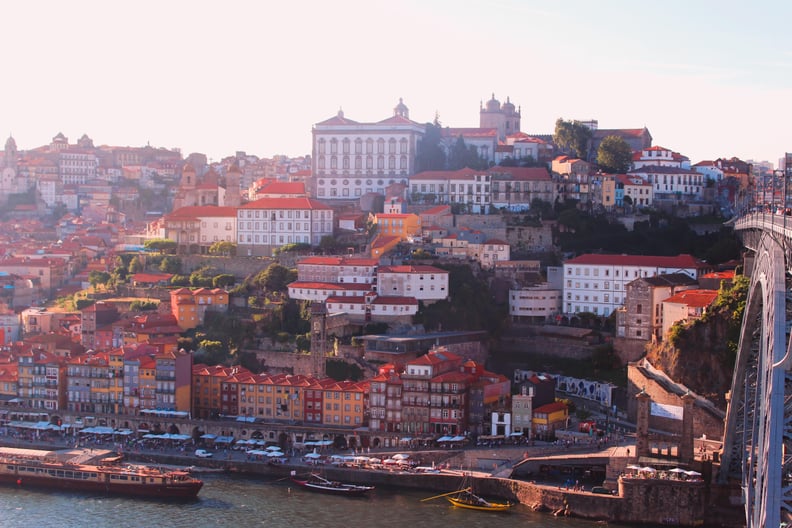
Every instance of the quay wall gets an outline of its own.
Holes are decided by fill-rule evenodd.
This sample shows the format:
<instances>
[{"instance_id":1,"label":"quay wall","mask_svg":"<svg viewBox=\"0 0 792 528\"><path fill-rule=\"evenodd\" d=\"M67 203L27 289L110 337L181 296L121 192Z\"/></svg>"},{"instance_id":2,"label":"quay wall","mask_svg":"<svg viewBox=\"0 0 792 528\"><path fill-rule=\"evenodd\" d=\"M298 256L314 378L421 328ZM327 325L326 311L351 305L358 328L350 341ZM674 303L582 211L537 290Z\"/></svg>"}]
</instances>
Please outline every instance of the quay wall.
<instances>
[{"instance_id":1,"label":"quay wall","mask_svg":"<svg viewBox=\"0 0 792 528\"><path fill-rule=\"evenodd\" d=\"M507 499L538 511L602 521L653 524L670 523L680 526L698 526L710 517L708 486L703 482L685 482L657 479L619 479L619 495L604 495L540 485L532 482L485 476L479 473L445 471L439 474L423 474L353 469L322 465L322 474L332 480L348 481L381 487L426 490L428 494L444 493L471 484L476 492L484 496ZM157 461L168 464L183 465L187 462L232 472L269 475L275 478L287 478L292 471L302 475L312 468L302 465L266 465L254 462L226 461L219 459L202 459L198 461L191 457L167 455L155 455ZM718 526L741 526L741 508L734 508L730 514L718 521ZM146 455L146 460L150 463L152 456ZM134 453L128 456L134 460Z\"/></svg>"}]
</instances>

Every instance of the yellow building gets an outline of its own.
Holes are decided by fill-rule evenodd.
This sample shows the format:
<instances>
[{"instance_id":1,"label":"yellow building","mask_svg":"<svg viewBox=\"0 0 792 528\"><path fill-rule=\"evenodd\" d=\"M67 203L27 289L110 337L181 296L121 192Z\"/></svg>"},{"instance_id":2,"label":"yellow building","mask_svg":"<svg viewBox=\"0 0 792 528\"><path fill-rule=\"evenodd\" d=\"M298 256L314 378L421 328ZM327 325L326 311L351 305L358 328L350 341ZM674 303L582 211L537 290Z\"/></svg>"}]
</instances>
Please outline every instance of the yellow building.
<instances>
[{"instance_id":1,"label":"yellow building","mask_svg":"<svg viewBox=\"0 0 792 528\"><path fill-rule=\"evenodd\" d=\"M327 379L327 383L323 383L323 424L330 426L339 426L360 427L364 425L365 394L366 388L365 383L357 383L349 381L337 382Z\"/></svg>"},{"instance_id":2,"label":"yellow building","mask_svg":"<svg viewBox=\"0 0 792 528\"><path fill-rule=\"evenodd\" d=\"M203 324L206 311L227 311L229 302L228 292L219 288L200 288L193 290L186 288L180 288L170 292L171 302L171 312L176 319L179 327L183 330L191 329Z\"/></svg>"},{"instance_id":3,"label":"yellow building","mask_svg":"<svg viewBox=\"0 0 792 528\"><path fill-rule=\"evenodd\" d=\"M402 240L399 236L378 234L372 242L370 248L370 256L373 258L379 258L395 247Z\"/></svg>"},{"instance_id":4,"label":"yellow building","mask_svg":"<svg viewBox=\"0 0 792 528\"><path fill-rule=\"evenodd\" d=\"M547 404L534 409L532 421L534 437L541 439L552 439L555 435L555 431L566 427L569 414L568 406L564 403L559 401Z\"/></svg>"},{"instance_id":5,"label":"yellow building","mask_svg":"<svg viewBox=\"0 0 792 528\"><path fill-rule=\"evenodd\" d=\"M402 240L407 240L408 237L417 236L421 235L421 218L417 215L409 213L405 214L397 213L380 213L375 216L374 223L376 224L378 234L397 236Z\"/></svg>"}]
</instances>

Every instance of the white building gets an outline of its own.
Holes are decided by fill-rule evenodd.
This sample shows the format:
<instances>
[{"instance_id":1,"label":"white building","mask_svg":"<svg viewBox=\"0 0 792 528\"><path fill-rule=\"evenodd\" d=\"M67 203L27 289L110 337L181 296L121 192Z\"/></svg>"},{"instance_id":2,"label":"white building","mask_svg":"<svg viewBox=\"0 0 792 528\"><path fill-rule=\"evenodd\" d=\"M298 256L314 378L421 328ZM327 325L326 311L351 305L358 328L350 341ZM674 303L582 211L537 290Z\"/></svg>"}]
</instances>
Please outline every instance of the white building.
<instances>
[{"instance_id":1,"label":"white building","mask_svg":"<svg viewBox=\"0 0 792 528\"><path fill-rule=\"evenodd\" d=\"M433 301L444 300L448 298L448 288L449 272L432 266L422 265L403 265L399 266L386 266L378 268L377 277L377 290L380 295L388 296L413 297L421 301Z\"/></svg>"},{"instance_id":2,"label":"white building","mask_svg":"<svg viewBox=\"0 0 792 528\"><path fill-rule=\"evenodd\" d=\"M634 153L632 163L633 169L638 169L649 166L657 167L657 166L690 169L690 161L687 157L660 146L653 146Z\"/></svg>"},{"instance_id":3,"label":"white building","mask_svg":"<svg viewBox=\"0 0 792 528\"><path fill-rule=\"evenodd\" d=\"M552 203L556 196L552 180L546 168L505 167L496 166L483 171L467 168L454 171L427 171L410 176L409 195L413 202L463 205L473 213L487 212L490 206L517 211L530 209L531 200L540 199Z\"/></svg>"},{"instance_id":4,"label":"white building","mask_svg":"<svg viewBox=\"0 0 792 528\"><path fill-rule=\"evenodd\" d=\"M608 316L625 302L625 285L634 279L672 273L684 273L697 280L699 276L711 271L711 267L690 255L665 256L616 255L586 254L564 262L563 311L568 314L588 312L603 316Z\"/></svg>"},{"instance_id":5,"label":"white building","mask_svg":"<svg viewBox=\"0 0 792 528\"><path fill-rule=\"evenodd\" d=\"M653 188L653 199L670 198L680 199L684 201L699 201L702 197L702 193L705 187L707 178L705 174L688 168L678 168L666 166L651 166L647 165L631 171L627 176L634 177L639 177Z\"/></svg>"},{"instance_id":6,"label":"white building","mask_svg":"<svg viewBox=\"0 0 792 528\"><path fill-rule=\"evenodd\" d=\"M408 108L400 100L391 117L375 123L362 123L346 118L341 110L334 117L314 125L312 132L313 136L312 168L314 185L311 194L319 199L342 200L356 199L367 193L385 194L386 186L396 183L407 184L407 177L414 172L417 145L425 132L425 126L410 120Z\"/></svg>"},{"instance_id":7,"label":"white building","mask_svg":"<svg viewBox=\"0 0 792 528\"><path fill-rule=\"evenodd\" d=\"M617 195L616 198L616 205L623 206L626 202L625 198L629 198L631 204L637 206L651 206L653 203L653 186L641 177L632 175L621 175L615 175Z\"/></svg>"},{"instance_id":8,"label":"white building","mask_svg":"<svg viewBox=\"0 0 792 528\"><path fill-rule=\"evenodd\" d=\"M64 184L76 184L81 185L96 177L96 170L98 163L97 157L93 150L72 148L61 150L59 157L59 171L61 179Z\"/></svg>"},{"instance_id":9,"label":"white building","mask_svg":"<svg viewBox=\"0 0 792 528\"><path fill-rule=\"evenodd\" d=\"M297 264L298 276L298 281L325 282L347 284L371 284L375 282L378 259L335 256L311 256L300 260Z\"/></svg>"},{"instance_id":10,"label":"white building","mask_svg":"<svg viewBox=\"0 0 792 528\"><path fill-rule=\"evenodd\" d=\"M178 246L191 247L205 254L211 245L219 241L236 242L237 214L237 208L220 206L207 205L205 206L188 206L182 207L165 216L163 220L163 237L177 242Z\"/></svg>"},{"instance_id":11,"label":"white building","mask_svg":"<svg viewBox=\"0 0 792 528\"><path fill-rule=\"evenodd\" d=\"M345 284L328 282L296 281L288 285L288 294L291 299L304 300L322 302L326 301L330 297L336 298L345 297L358 297L364 294L372 291L372 286L368 284Z\"/></svg>"},{"instance_id":12,"label":"white building","mask_svg":"<svg viewBox=\"0 0 792 528\"><path fill-rule=\"evenodd\" d=\"M545 320L560 313L562 306L562 300L563 294L561 290L552 287L546 283L535 286L509 291L509 313L513 319L518 320L524 318Z\"/></svg>"},{"instance_id":13,"label":"white building","mask_svg":"<svg viewBox=\"0 0 792 528\"><path fill-rule=\"evenodd\" d=\"M706 177L704 178L717 182L723 180L724 176L724 172L722 168L717 165L715 161L709 160L703 160L693 165L692 168Z\"/></svg>"},{"instance_id":14,"label":"white building","mask_svg":"<svg viewBox=\"0 0 792 528\"><path fill-rule=\"evenodd\" d=\"M326 298L326 306L328 313L344 313L368 320L386 320L401 317L411 317L417 313L419 304L417 300L413 297L381 296L372 293L360 296L330 297Z\"/></svg>"},{"instance_id":15,"label":"white building","mask_svg":"<svg viewBox=\"0 0 792 528\"><path fill-rule=\"evenodd\" d=\"M467 247L468 251L468 257L477 260L483 269L492 269L497 262L506 261L510 261L510 247L508 243L502 240L496 239L490 239L482 244L473 243L469 243Z\"/></svg>"},{"instance_id":16,"label":"white building","mask_svg":"<svg viewBox=\"0 0 792 528\"><path fill-rule=\"evenodd\" d=\"M334 227L333 210L319 201L307 198L263 198L244 205L237 210L237 230L238 254L252 256L270 256L274 248L293 243L301 243L318 246L323 236L332 236Z\"/></svg>"}]
</instances>

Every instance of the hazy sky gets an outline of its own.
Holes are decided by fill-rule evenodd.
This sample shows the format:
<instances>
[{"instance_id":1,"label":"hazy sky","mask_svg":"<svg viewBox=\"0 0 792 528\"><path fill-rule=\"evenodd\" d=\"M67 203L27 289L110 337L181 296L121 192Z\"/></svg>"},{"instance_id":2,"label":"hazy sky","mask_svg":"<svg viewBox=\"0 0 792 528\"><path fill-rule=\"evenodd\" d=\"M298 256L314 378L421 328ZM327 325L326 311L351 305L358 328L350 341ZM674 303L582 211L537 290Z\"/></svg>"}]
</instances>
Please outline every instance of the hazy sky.
<instances>
[{"instance_id":1,"label":"hazy sky","mask_svg":"<svg viewBox=\"0 0 792 528\"><path fill-rule=\"evenodd\" d=\"M494 95L503 103L507 97L522 110L523 132L552 134L556 119L597 119L601 128L649 128L655 143L698 160L729 156L774 162L792 147L792 33L787 26L792 14L792 1L736 2L720 0L603 1L463 0L244 1L224 0L54 1L4 2L0 40L4 54L0 67L0 135L12 134L21 150L46 144L60 131L73 143L85 132L99 145L179 147L183 153L202 152L216 160L240 150L261 156L309 154L312 126L343 110L347 118L369 123L389 117L401 96L415 122L430 122L437 112L443 126L478 127L479 104Z\"/></svg>"}]
</instances>

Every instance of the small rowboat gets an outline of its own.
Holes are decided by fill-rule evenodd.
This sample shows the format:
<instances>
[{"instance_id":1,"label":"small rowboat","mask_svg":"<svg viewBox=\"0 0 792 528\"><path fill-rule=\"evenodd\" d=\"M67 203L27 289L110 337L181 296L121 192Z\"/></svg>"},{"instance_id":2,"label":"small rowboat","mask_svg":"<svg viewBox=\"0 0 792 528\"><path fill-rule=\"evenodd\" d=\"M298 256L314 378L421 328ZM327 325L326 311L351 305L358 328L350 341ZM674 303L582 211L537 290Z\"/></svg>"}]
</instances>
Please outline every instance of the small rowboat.
<instances>
[{"instance_id":1,"label":"small rowboat","mask_svg":"<svg viewBox=\"0 0 792 528\"><path fill-rule=\"evenodd\" d=\"M455 496L446 496L447 500L453 505L457 507L481 511L500 512L508 511L514 505L509 502L503 503L499 503L488 501L476 495L469 491L463 491Z\"/></svg>"}]
</instances>

